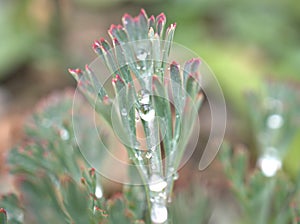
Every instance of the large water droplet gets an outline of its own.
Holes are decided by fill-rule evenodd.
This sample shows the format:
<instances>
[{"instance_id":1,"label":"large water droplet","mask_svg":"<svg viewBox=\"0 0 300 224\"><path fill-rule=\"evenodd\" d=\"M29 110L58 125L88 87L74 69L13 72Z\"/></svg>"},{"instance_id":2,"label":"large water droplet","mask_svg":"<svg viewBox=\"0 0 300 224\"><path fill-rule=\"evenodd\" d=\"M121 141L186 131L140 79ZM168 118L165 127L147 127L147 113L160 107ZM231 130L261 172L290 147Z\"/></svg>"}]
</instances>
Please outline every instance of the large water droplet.
<instances>
[{"instance_id":1,"label":"large water droplet","mask_svg":"<svg viewBox=\"0 0 300 224\"><path fill-rule=\"evenodd\" d=\"M270 177L274 176L277 172L277 171L281 169L282 165L282 162L278 156L270 154L265 154L258 160L258 164L262 172L265 176Z\"/></svg>"},{"instance_id":2,"label":"large water droplet","mask_svg":"<svg viewBox=\"0 0 300 224\"><path fill-rule=\"evenodd\" d=\"M137 55L137 59L140 60L145 60L148 54L146 50L142 48L138 50Z\"/></svg>"},{"instance_id":3,"label":"large water droplet","mask_svg":"<svg viewBox=\"0 0 300 224\"><path fill-rule=\"evenodd\" d=\"M160 224L166 222L168 218L168 212L166 206L165 206L161 204L153 204L151 210L151 220L153 223Z\"/></svg>"},{"instance_id":4,"label":"large water droplet","mask_svg":"<svg viewBox=\"0 0 300 224\"><path fill-rule=\"evenodd\" d=\"M123 116L127 116L127 112L126 108L122 108L121 111L121 115Z\"/></svg>"},{"instance_id":5,"label":"large water droplet","mask_svg":"<svg viewBox=\"0 0 300 224\"><path fill-rule=\"evenodd\" d=\"M97 185L95 191L95 196L98 198L102 198L103 194L101 187Z\"/></svg>"},{"instance_id":6,"label":"large water droplet","mask_svg":"<svg viewBox=\"0 0 300 224\"><path fill-rule=\"evenodd\" d=\"M69 132L65 129L61 129L59 132L61 139L66 141L67 140L70 138Z\"/></svg>"},{"instance_id":7,"label":"large water droplet","mask_svg":"<svg viewBox=\"0 0 300 224\"><path fill-rule=\"evenodd\" d=\"M160 192L164 190L166 188L167 184L167 182L163 180L161 176L156 174L154 174L150 177L149 182L149 187L150 191L156 192Z\"/></svg>"},{"instance_id":8,"label":"large water droplet","mask_svg":"<svg viewBox=\"0 0 300 224\"><path fill-rule=\"evenodd\" d=\"M267 119L267 126L271 129L277 129L281 128L284 122L282 116L278 114L274 114L270 115Z\"/></svg>"}]
</instances>

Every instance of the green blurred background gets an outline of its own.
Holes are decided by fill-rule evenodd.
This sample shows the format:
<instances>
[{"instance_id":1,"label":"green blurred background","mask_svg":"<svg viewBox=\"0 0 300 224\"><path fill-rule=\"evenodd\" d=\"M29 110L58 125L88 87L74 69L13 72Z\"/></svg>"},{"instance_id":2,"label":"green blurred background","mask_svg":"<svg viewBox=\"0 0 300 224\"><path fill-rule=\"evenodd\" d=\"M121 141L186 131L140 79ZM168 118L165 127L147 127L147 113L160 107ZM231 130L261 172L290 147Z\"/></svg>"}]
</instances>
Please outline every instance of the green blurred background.
<instances>
[{"instance_id":1,"label":"green blurred background","mask_svg":"<svg viewBox=\"0 0 300 224\"><path fill-rule=\"evenodd\" d=\"M139 12L140 8L144 8L149 15L158 15L161 11L166 14L169 23L176 22L178 26L175 35L175 41L193 50L208 63L218 79L223 89L227 103L229 113L227 137L233 141L252 145L252 133L248 126L247 113L247 102L244 96L244 92L249 90L260 91L264 80L271 80L289 85L296 89L300 89L300 3L296 1L262 1L258 0L248 1L226 0L167 0L163 1L153 0L146 1L100 0L0 0L0 119L1 123L0 128L0 149L5 150L15 143L21 134L22 121L25 115L29 113L36 102L55 90L75 85L74 81L68 76L67 67L82 67L96 58L91 46L94 40L102 37L108 38L107 30L112 23L118 24L122 15L126 12L136 16ZM292 158L299 157L300 141L294 138Z\"/></svg>"}]
</instances>

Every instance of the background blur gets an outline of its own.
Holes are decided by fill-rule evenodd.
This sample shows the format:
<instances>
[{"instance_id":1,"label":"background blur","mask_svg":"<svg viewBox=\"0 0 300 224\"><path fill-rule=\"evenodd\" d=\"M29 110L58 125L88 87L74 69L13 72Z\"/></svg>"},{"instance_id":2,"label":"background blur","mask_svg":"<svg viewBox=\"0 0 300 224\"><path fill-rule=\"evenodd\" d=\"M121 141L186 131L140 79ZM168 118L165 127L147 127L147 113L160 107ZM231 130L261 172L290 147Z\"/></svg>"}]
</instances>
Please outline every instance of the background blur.
<instances>
[{"instance_id":1,"label":"background blur","mask_svg":"<svg viewBox=\"0 0 300 224\"><path fill-rule=\"evenodd\" d=\"M139 12L140 8L144 8L149 15L158 15L161 11L166 14L169 23L177 22L177 30L175 34L175 41L193 50L208 63L220 82L226 97L229 114L227 137L232 141L252 145L252 140L247 119L246 110L247 102L244 97L244 92L249 90L260 91L263 80L270 80L284 83L296 89L300 87L300 5L298 1L275 1L195 0L186 1L180 0L151 1L97 0L0 0L0 152L2 156L14 144L22 137L22 123L37 102L48 94L56 90L76 85L66 70L70 67L82 67L87 63L92 62L96 57L91 47L93 41L102 37L108 39L107 31L111 23L117 24L121 23L121 16L126 12L136 16Z\"/></svg>"}]
</instances>

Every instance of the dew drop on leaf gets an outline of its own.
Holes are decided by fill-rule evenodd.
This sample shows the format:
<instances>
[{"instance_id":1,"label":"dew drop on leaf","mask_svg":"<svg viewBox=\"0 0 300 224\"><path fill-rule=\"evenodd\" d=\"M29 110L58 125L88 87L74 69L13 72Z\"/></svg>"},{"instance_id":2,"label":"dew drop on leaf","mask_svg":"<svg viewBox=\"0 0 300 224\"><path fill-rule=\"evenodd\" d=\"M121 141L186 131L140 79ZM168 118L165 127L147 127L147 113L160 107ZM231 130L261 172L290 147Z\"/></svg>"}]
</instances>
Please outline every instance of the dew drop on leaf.
<instances>
[{"instance_id":1,"label":"dew drop on leaf","mask_svg":"<svg viewBox=\"0 0 300 224\"><path fill-rule=\"evenodd\" d=\"M122 108L121 111L121 115L123 116L127 116L127 110L124 108Z\"/></svg>"},{"instance_id":2,"label":"dew drop on leaf","mask_svg":"<svg viewBox=\"0 0 300 224\"><path fill-rule=\"evenodd\" d=\"M98 198L102 198L103 194L101 187L97 185L95 191L95 196Z\"/></svg>"},{"instance_id":3,"label":"dew drop on leaf","mask_svg":"<svg viewBox=\"0 0 300 224\"><path fill-rule=\"evenodd\" d=\"M148 90L142 89L138 92L138 101L141 105L150 104L150 94Z\"/></svg>"},{"instance_id":4,"label":"dew drop on leaf","mask_svg":"<svg viewBox=\"0 0 300 224\"><path fill-rule=\"evenodd\" d=\"M275 175L281 168L282 166L282 162L280 158L278 156L271 153L266 153L260 157L258 161L258 165L260 168L263 174L267 177L271 177Z\"/></svg>"},{"instance_id":5,"label":"dew drop on leaf","mask_svg":"<svg viewBox=\"0 0 300 224\"><path fill-rule=\"evenodd\" d=\"M147 159L151 159L152 157L152 153L151 152L147 152L145 156Z\"/></svg>"},{"instance_id":6,"label":"dew drop on leaf","mask_svg":"<svg viewBox=\"0 0 300 224\"><path fill-rule=\"evenodd\" d=\"M145 60L148 54L146 50L144 49L139 49L137 53L137 59L140 60Z\"/></svg>"},{"instance_id":7,"label":"dew drop on leaf","mask_svg":"<svg viewBox=\"0 0 300 224\"><path fill-rule=\"evenodd\" d=\"M156 192L160 192L164 190L166 187L167 186L167 182L163 180L163 178L161 176L157 174L154 174L150 177L149 182L149 187L150 191Z\"/></svg>"},{"instance_id":8,"label":"dew drop on leaf","mask_svg":"<svg viewBox=\"0 0 300 224\"><path fill-rule=\"evenodd\" d=\"M165 222L168 218L168 212L166 206L159 204L153 204L151 210L151 221L154 223L160 224Z\"/></svg>"},{"instance_id":9,"label":"dew drop on leaf","mask_svg":"<svg viewBox=\"0 0 300 224\"><path fill-rule=\"evenodd\" d=\"M153 121L153 120L155 117L155 110L152 108L150 100L150 95L149 91L143 89L138 92L139 114L140 118L148 122Z\"/></svg>"},{"instance_id":10,"label":"dew drop on leaf","mask_svg":"<svg viewBox=\"0 0 300 224\"><path fill-rule=\"evenodd\" d=\"M66 141L67 140L70 138L69 132L65 129L61 129L59 132L61 139Z\"/></svg>"},{"instance_id":11,"label":"dew drop on leaf","mask_svg":"<svg viewBox=\"0 0 300 224\"><path fill-rule=\"evenodd\" d=\"M283 119L281 115L277 114L274 114L270 115L267 119L267 126L271 129L277 129L281 128L284 122L283 123Z\"/></svg>"}]
</instances>

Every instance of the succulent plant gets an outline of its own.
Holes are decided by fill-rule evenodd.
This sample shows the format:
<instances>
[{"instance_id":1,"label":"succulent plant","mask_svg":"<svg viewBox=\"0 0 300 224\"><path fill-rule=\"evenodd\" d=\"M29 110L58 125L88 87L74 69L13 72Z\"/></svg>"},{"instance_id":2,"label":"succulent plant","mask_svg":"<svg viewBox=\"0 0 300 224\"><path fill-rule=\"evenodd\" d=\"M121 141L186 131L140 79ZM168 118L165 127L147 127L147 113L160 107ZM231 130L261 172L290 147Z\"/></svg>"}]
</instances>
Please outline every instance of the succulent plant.
<instances>
[{"instance_id":1,"label":"succulent plant","mask_svg":"<svg viewBox=\"0 0 300 224\"><path fill-rule=\"evenodd\" d=\"M123 16L122 21L123 25L112 25L108 32L112 41L112 45L106 40L95 41L93 48L99 56L99 60L103 62L109 70L108 79L113 84L114 93L109 93L109 87L104 88L107 83L99 81L106 71L95 72L94 66L95 62L90 66L86 66L85 70L77 69L70 69L69 71L77 81L78 87L99 114L103 117L118 136L128 153L130 162L138 171L141 180L140 184L144 185L150 217L153 223L165 223L168 219L167 203L171 200L174 181L178 178L177 172L194 124L203 98L200 85L199 67L201 63L199 59L192 59L186 62L181 70L179 63L174 62L170 63L168 58L176 25L172 23L165 31L166 18L164 14L148 17L143 9L140 14L134 18L127 14ZM137 123L142 124L147 146L142 146L137 135ZM132 178L132 184L138 184Z\"/></svg>"}]
</instances>

